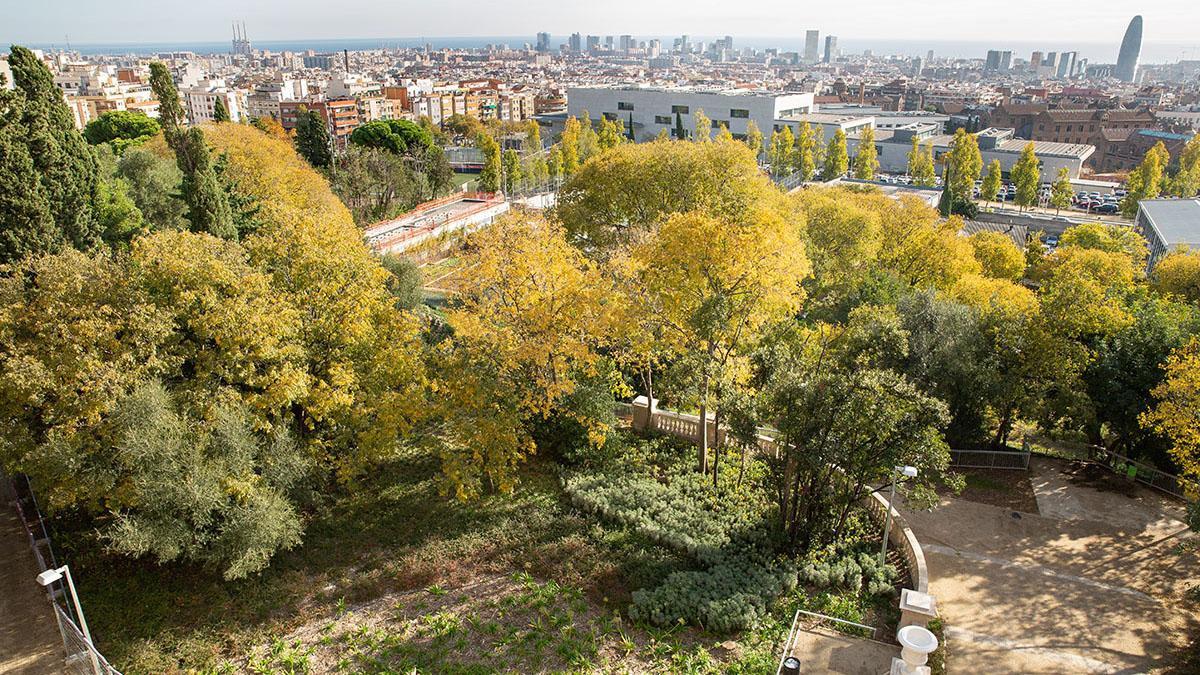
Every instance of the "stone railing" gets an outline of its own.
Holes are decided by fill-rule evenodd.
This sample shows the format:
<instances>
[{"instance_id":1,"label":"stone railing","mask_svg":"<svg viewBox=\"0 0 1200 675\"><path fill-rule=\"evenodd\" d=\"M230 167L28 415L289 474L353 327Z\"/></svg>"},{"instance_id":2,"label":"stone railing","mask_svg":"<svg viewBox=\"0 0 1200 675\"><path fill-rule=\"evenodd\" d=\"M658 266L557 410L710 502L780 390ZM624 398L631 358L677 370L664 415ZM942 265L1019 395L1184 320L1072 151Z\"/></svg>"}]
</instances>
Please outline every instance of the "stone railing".
<instances>
[{"instance_id":1,"label":"stone railing","mask_svg":"<svg viewBox=\"0 0 1200 675\"><path fill-rule=\"evenodd\" d=\"M888 536L890 546L899 553L904 560L908 571L911 589L904 589L901 595L902 625L918 624L924 626L928 620L937 616L933 600L928 594L929 576L927 564L919 542L907 522L882 494L873 492L863 499L863 504L872 520L883 530L888 510L891 510L892 521ZM631 404L631 421L634 429L655 431L699 442L701 426L699 416L657 409L657 401L639 395ZM760 428L757 439L758 449L773 455L778 452L773 430ZM710 417L706 426L711 442L724 441L726 429L716 429L715 420Z\"/></svg>"}]
</instances>

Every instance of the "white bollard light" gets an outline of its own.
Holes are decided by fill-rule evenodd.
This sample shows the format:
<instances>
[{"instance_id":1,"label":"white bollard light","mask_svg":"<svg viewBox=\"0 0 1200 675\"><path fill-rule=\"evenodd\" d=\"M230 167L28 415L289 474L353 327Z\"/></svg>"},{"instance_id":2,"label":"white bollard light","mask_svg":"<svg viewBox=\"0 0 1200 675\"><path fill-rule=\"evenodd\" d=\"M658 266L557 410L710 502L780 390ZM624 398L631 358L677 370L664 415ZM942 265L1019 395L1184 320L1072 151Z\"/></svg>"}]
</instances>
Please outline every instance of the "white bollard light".
<instances>
[{"instance_id":1,"label":"white bollard light","mask_svg":"<svg viewBox=\"0 0 1200 675\"><path fill-rule=\"evenodd\" d=\"M929 673L930 669L925 665L928 659L929 654L937 649L938 641L935 635L924 627L914 625L901 628L897 633L897 640L901 646L901 658L892 661L891 675L923 675Z\"/></svg>"}]
</instances>

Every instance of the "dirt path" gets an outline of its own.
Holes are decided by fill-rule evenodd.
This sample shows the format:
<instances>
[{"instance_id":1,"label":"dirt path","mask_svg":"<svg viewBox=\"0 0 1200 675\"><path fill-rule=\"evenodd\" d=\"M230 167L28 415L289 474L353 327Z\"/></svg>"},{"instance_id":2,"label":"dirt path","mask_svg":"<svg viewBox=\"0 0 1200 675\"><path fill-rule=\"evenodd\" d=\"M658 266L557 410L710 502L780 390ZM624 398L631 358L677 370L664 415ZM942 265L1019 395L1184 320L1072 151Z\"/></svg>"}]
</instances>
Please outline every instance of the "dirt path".
<instances>
[{"instance_id":1,"label":"dirt path","mask_svg":"<svg viewBox=\"0 0 1200 675\"><path fill-rule=\"evenodd\" d=\"M0 675L32 675L62 673L61 642L46 593L35 583L36 565L23 528L7 501L0 497L0 541Z\"/></svg>"},{"instance_id":2,"label":"dirt path","mask_svg":"<svg viewBox=\"0 0 1200 675\"><path fill-rule=\"evenodd\" d=\"M1112 476L1112 482L1081 474L1077 467L1057 460L1035 459L1028 475L1038 514L951 497L931 512L906 512L925 553L930 569L931 591L947 624L951 673L1147 672L1167 665L1174 651L1182 647L1195 611L1184 595L1200 576L1200 558L1195 550L1183 551L1179 544L1194 537L1182 523L1183 506Z\"/></svg>"}]
</instances>

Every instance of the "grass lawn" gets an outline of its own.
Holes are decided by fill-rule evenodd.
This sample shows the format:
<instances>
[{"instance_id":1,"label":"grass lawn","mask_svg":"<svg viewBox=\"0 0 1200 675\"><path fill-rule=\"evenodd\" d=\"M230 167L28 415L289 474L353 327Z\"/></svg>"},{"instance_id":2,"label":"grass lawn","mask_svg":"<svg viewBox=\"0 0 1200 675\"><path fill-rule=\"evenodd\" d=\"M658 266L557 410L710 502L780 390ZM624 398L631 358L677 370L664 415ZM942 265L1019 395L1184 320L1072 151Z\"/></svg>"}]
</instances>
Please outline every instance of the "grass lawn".
<instances>
[{"instance_id":1,"label":"grass lawn","mask_svg":"<svg viewBox=\"0 0 1200 675\"><path fill-rule=\"evenodd\" d=\"M178 564L164 566L105 555L89 537L60 530L55 534L63 556L78 574L82 599L99 648L125 673L218 672L403 672L442 673L619 671L659 672L765 672L773 667L775 643L785 638L787 613L736 642L681 626L654 631L630 626L624 615L631 590L655 584L673 570L689 568L691 562L628 531L590 521L566 504L553 463L540 459L526 467L518 492L465 505L437 494L437 457L415 452L395 459L365 479L362 485L320 497L301 548L280 554L263 575L228 583L210 571Z\"/></svg>"}]
</instances>

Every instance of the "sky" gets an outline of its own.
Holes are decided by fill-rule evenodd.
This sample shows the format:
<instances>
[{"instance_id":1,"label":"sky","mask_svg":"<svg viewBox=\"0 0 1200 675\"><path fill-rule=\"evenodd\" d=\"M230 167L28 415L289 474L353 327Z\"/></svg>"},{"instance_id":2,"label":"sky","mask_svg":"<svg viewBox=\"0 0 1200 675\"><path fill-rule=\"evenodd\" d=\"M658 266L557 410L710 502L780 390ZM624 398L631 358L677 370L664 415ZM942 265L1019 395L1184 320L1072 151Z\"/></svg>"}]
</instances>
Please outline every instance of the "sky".
<instances>
[{"instance_id":1,"label":"sky","mask_svg":"<svg viewBox=\"0 0 1200 675\"><path fill-rule=\"evenodd\" d=\"M1146 43L1175 43L1200 50L1200 3L1195 0L1152 0L1138 5L1118 0L1090 0L1085 3L1014 0L1004 3L956 0L826 2L802 4L796 0L599 0L3 0L0 4L0 43L40 44L89 43L178 42L227 40L232 20L246 21L251 40L449 36L526 36L545 30L557 36L571 33L657 35L795 37L812 28L847 39L982 41L1003 49L1007 40L1021 45L1039 40L1057 45L1074 43L1118 43L1134 12L1144 15Z\"/></svg>"}]
</instances>

